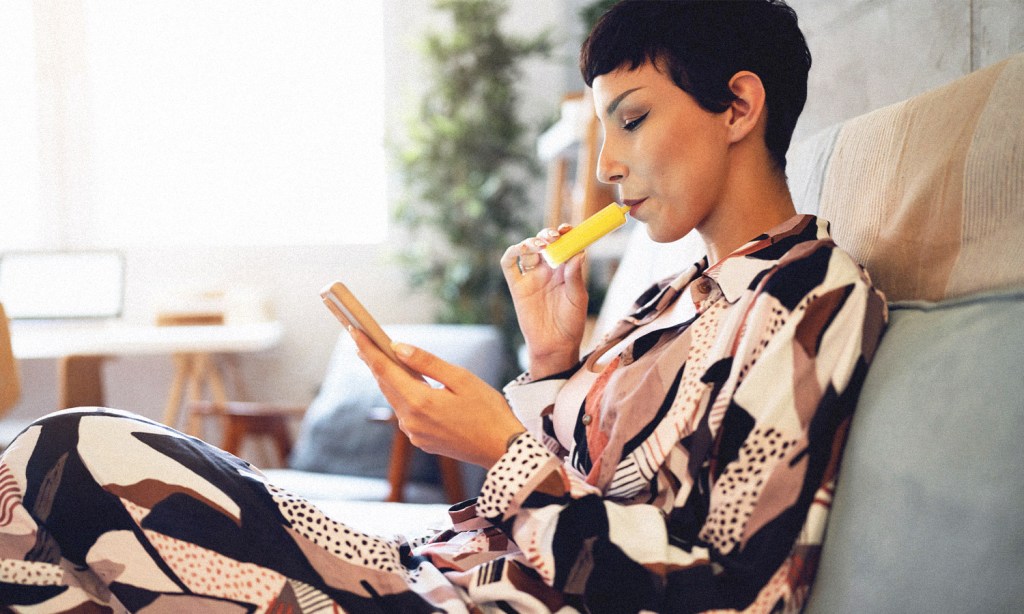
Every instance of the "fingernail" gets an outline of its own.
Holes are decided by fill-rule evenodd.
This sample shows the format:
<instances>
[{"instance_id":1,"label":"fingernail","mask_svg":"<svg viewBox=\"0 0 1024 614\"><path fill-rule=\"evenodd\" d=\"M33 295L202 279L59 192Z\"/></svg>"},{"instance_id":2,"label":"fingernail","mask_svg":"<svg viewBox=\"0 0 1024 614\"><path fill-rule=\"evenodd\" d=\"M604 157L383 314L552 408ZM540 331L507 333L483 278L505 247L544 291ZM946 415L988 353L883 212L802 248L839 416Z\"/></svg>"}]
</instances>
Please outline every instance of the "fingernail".
<instances>
[{"instance_id":1,"label":"fingernail","mask_svg":"<svg viewBox=\"0 0 1024 614\"><path fill-rule=\"evenodd\" d=\"M413 352L413 348L407 344L401 343L393 343L392 346L393 351L399 356L403 358L407 358L411 356Z\"/></svg>"}]
</instances>

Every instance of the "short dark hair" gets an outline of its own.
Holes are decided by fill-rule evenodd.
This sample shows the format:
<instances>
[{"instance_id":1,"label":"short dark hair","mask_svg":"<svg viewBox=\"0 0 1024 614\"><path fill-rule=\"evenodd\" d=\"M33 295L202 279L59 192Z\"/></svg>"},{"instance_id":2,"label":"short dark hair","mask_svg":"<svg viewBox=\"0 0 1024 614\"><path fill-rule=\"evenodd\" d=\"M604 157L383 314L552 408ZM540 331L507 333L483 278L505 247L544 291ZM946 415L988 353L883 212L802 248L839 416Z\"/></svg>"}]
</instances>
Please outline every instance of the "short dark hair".
<instances>
[{"instance_id":1,"label":"short dark hair","mask_svg":"<svg viewBox=\"0 0 1024 614\"><path fill-rule=\"evenodd\" d=\"M787 152L794 129L806 99L811 56L794 11L781 0L625 0L611 7L598 21L583 45L580 56L580 70L588 87L595 78L625 66L634 69L648 62L666 70L676 85L689 94L706 110L717 113L724 112L735 97L727 85L732 76L743 69L757 74L765 87L767 112L766 147L781 172L785 170Z\"/></svg>"}]
</instances>

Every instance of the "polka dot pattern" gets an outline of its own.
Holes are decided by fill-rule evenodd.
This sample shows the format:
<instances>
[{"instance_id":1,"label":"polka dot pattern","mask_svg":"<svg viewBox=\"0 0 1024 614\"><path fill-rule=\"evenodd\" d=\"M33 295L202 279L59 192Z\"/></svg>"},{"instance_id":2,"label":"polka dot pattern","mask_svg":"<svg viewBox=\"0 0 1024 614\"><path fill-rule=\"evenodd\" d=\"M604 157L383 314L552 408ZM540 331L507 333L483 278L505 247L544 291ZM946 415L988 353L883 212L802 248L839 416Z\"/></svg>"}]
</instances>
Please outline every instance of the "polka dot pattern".
<instances>
[{"instance_id":1,"label":"polka dot pattern","mask_svg":"<svg viewBox=\"0 0 1024 614\"><path fill-rule=\"evenodd\" d=\"M773 467L799 442L795 439L787 438L776 428L755 429L743 443L738 458L728 465L713 487L711 511L701 532L701 538L710 543L724 553L728 553L740 540Z\"/></svg>"},{"instance_id":2,"label":"polka dot pattern","mask_svg":"<svg viewBox=\"0 0 1024 614\"><path fill-rule=\"evenodd\" d=\"M522 373L513 380L509 385L523 385L533 382L532 377L528 371Z\"/></svg>"},{"instance_id":3,"label":"polka dot pattern","mask_svg":"<svg viewBox=\"0 0 1024 614\"><path fill-rule=\"evenodd\" d=\"M4 583L37 586L47 586L60 584L64 574L63 570L57 565L41 562L34 562L10 559L0 559L0 582Z\"/></svg>"},{"instance_id":4,"label":"polka dot pattern","mask_svg":"<svg viewBox=\"0 0 1024 614\"><path fill-rule=\"evenodd\" d=\"M684 369L681 384L673 401L669 416L656 428L656 435L648 440L648 444L637 448L631 453L641 478L647 484L661 471L665 460L680 439L692 433L705 411L704 397L709 384L701 380L705 369L697 368ZM721 318L720 314L729 304L722 299L707 307L706 315L696 320L685 334L689 335L690 348L687 360L689 364L706 365L713 354L713 343Z\"/></svg>"},{"instance_id":5,"label":"polka dot pattern","mask_svg":"<svg viewBox=\"0 0 1024 614\"><path fill-rule=\"evenodd\" d=\"M763 324L755 322L747 323L748 328L752 328L756 331L764 331L756 337L756 343L752 343L744 354L742 363L739 372L739 381L743 380L768 346L769 341L774 338L785 322L787 315L786 311L775 301L769 298L762 299L774 303L768 313L761 316L767 318Z\"/></svg>"},{"instance_id":6,"label":"polka dot pattern","mask_svg":"<svg viewBox=\"0 0 1024 614\"><path fill-rule=\"evenodd\" d=\"M483 518L494 519L501 519L509 508L513 499L534 476L539 469L554 456L530 433L526 433L516 439L509 449L489 471L477 502L477 514Z\"/></svg>"},{"instance_id":7,"label":"polka dot pattern","mask_svg":"<svg viewBox=\"0 0 1024 614\"><path fill-rule=\"evenodd\" d=\"M293 529L305 538L334 556L353 564L390 573L407 574L406 568L400 563L399 540L391 540L357 531L328 517L302 497L290 493L272 485L267 486L273 499L284 516L291 524Z\"/></svg>"}]
</instances>

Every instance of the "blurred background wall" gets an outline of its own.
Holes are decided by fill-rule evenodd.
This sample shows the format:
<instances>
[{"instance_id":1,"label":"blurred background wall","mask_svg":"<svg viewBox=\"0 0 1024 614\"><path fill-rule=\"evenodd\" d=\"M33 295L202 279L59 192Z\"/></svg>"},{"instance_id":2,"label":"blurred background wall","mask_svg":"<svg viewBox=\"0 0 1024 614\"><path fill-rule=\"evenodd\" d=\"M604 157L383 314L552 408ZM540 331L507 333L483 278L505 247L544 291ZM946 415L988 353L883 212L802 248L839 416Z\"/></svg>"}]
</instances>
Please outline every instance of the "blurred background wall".
<instances>
[{"instance_id":1,"label":"blurred background wall","mask_svg":"<svg viewBox=\"0 0 1024 614\"><path fill-rule=\"evenodd\" d=\"M796 141L834 123L932 88L1024 49L1024 2L1012 0L794 0L790 4L797 10L813 56L808 103L795 135ZM343 276L383 322L427 322L432 298L409 293L387 244L350 246L212 247L183 250L172 248L131 248L125 252L128 264L125 320L147 321L152 315L147 298L154 282L166 286L226 287L241 282L265 289L274 313L286 330L280 346L266 353L242 356L241 367L252 398L305 404L313 397L340 329L319 302L316 291L329 280ZM529 60L522 84L524 117L539 126L554 119L563 94L581 89L575 55L584 33L576 12L587 3L581 0L510 0L506 28L529 35L548 28L557 46L548 60ZM390 139L400 143L407 118L411 116L423 83L417 44L424 27L445 27L427 0L386 0L386 112ZM167 356L112 359L106 366L107 404L160 417L173 371ZM24 421L52 410L56 401L56 368L53 360L23 361L24 396L10 418ZM392 174L373 206L390 207L401 191L401 181ZM535 196L522 205L542 217L545 177L537 176ZM358 182L358 169L343 169Z\"/></svg>"}]
</instances>

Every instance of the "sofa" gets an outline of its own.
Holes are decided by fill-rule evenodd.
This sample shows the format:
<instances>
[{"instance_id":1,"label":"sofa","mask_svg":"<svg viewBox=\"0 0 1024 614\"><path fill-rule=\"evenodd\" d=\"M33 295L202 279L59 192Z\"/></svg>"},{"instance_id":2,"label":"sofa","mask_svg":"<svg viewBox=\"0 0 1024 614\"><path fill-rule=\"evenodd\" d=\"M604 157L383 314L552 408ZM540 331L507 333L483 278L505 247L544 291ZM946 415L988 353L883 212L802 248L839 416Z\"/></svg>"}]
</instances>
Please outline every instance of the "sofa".
<instances>
[{"instance_id":1,"label":"sofa","mask_svg":"<svg viewBox=\"0 0 1024 614\"><path fill-rule=\"evenodd\" d=\"M792 148L788 172L797 209L831 220L834 239L867 267L889 300L890 323L865 382L850 431L818 573L807 610L814 613L1013 612L1024 610L1024 532L1018 519L1024 503L1024 107L1024 55L1018 55L920 95L849 120L821 132ZM701 257L703 246L695 235L666 246L653 244L638 225L631 232L619 269L630 273L612 278L596 329L606 327L643 287ZM346 501L309 493L336 518L380 532L410 534L445 521L444 505Z\"/></svg>"},{"instance_id":2,"label":"sofa","mask_svg":"<svg viewBox=\"0 0 1024 614\"><path fill-rule=\"evenodd\" d=\"M357 357L355 344L346 332L338 339L317 394L305 412L286 469L264 470L276 484L321 503L332 501L378 501L397 498L410 503L452 503L478 491L484 480L484 471L476 466L460 464L457 468L459 483L454 498L445 491L445 476L437 458L415 449L396 431L387 402L366 365ZM484 325L394 324L383 326L389 336L428 350L449 362L463 366L494 387L501 387L510 370L503 358L503 340L495 327ZM403 480L395 480L392 454L403 454L396 446L409 446L412 452L404 468Z\"/></svg>"}]
</instances>

